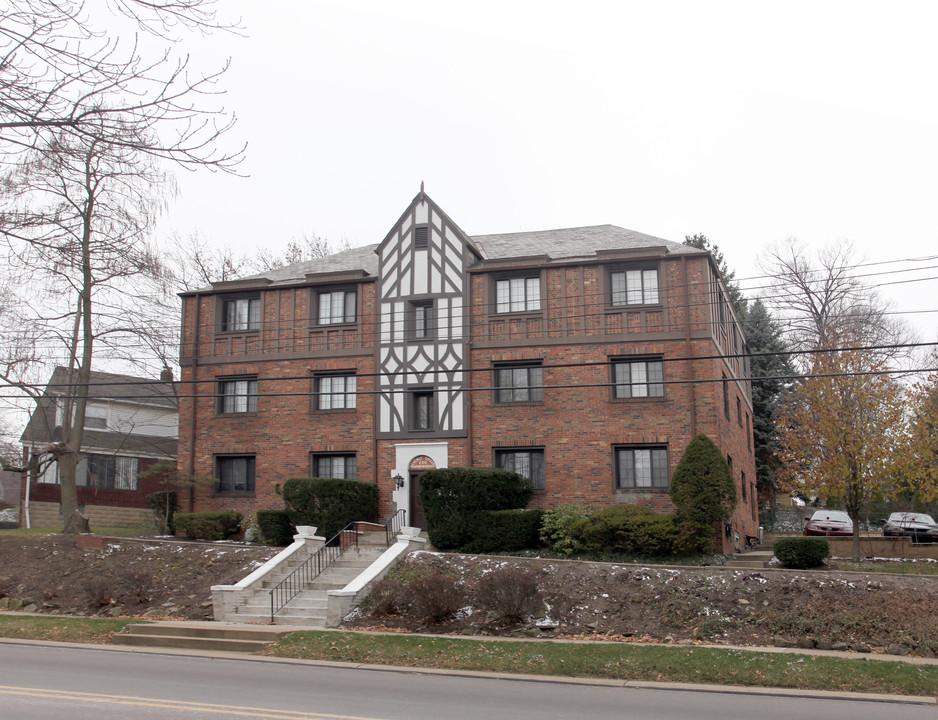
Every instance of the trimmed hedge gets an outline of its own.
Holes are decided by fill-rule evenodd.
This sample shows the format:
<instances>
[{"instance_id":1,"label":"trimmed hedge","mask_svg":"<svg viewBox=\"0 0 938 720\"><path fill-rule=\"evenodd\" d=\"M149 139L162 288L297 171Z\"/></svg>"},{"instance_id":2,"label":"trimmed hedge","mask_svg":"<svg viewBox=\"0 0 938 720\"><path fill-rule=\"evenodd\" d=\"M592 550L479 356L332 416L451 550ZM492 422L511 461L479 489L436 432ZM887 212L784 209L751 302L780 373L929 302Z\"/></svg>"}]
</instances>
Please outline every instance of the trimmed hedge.
<instances>
[{"instance_id":1,"label":"trimmed hedge","mask_svg":"<svg viewBox=\"0 0 938 720\"><path fill-rule=\"evenodd\" d=\"M207 540L214 541L226 539L239 534L243 517L238 511L209 511L208 512L186 513L177 513L174 518L177 531L181 531L190 539Z\"/></svg>"},{"instance_id":2,"label":"trimmed hedge","mask_svg":"<svg viewBox=\"0 0 938 720\"><path fill-rule=\"evenodd\" d=\"M774 555L787 567L798 569L806 569L821 566L830 554L830 549L828 541L822 538L802 537L777 538L773 544Z\"/></svg>"},{"instance_id":3,"label":"trimmed hedge","mask_svg":"<svg viewBox=\"0 0 938 720\"><path fill-rule=\"evenodd\" d=\"M526 549L534 549L540 547L540 530L544 511L537 509L511 509L509 510L481 511L477 516L478 522L475 527L473 540L465 546L464 551L475 553L508 552Z\"/></svg>"},{"instance_id":4,"label":"trimmed hedge","mask_svg":"<svg viewBox=\"0 0 938 720\"><path fill-rule=\"evenodd\" d=\"M306 525L316 527L318 534L330 539L351 522L371 520L377 517L378 507L378 489L376 484L362 481L330 478L294 478L286 481L283 487L282 494L290 520L294 526Z\"/></svg>"},{"instance_id":5,"label":"trimmed hedge","mask_svg":"<svg viewBox=\"0 0 938 720\"><path fill-rule=\"evenodd\" d=\"M474 542L476 533L483 530L485 519L479 516L485 511L523 508L531 497L533 491L529 480L516 473L496 468L452 467L427 471L420 476L420 498L427 522L429 540L439 550L462 550Z\"/></svg>"},{"instance_id":6,"label":"trimmed hedge","mask_svg":"<svg viewBox=\"0 0 938 720\"><path fill-rule=\"evenodd\" d=\"M672 514L658 514L644 506L627 504L607 507L573 523L569 533L584 549L594 552L621 553L631 555L663 556L699 550L691 540L693 533L688 533L688 527Z\"/></svg>"},{"instance_id":7,"label":"trimmed hedge","mask_svg":"<svg viewBox=\"0 0 938 720\"><path fill-rule=\"evenodd\" d=\"M151 493L146 496L154 515L158 533L162 535L175 535L175 529L174 518L177 507L177 493L174 489L167 491L159 491Z\"/></svg>"},{"instance_id":8,"label":"trimmed hedge","mask_svg":"<svg viewBox=\"0 0 938 720\"><path fill-rule=\"evenodd\" d=\"M295 530L290 520L289 513L285 510L258 510L256 514L257 526L263 543L276 546L285 546L291 544Z\"/></svg>"}]
</instances>

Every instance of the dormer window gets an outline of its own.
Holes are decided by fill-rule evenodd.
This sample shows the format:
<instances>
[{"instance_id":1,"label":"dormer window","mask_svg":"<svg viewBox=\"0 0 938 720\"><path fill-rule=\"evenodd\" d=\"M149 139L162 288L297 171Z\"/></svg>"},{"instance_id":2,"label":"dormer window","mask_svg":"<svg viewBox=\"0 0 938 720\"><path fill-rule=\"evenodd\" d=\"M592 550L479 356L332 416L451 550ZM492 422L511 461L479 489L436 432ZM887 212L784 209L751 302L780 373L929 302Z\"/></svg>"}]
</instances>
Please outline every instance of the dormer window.
<instances>
[{"instance_id":1,"label":"dormer window","mask_svg":"<svg viewBox=\"0 0 938 720\"><path fill-rule=\"evenodd\" d=\"M260 311L261 307L259 294L251 296L225 299L222 304L222 320L220 328L222 332L247 331L254 331L260 329Z\"/></svg>"},{"instance_id":2,"label":"dormer window","mask_svg":"<svg viewBox=\"0 0 938 720\"><path fill-rule=\"evenodd\" d=\"M647 305L659 303L658 280L658 269L629 269L610 273L611 295L611 304L615 306L632 305Z\"/></svg>"},{"instance_id":3,"label":"dormer window","mask_svg":"<svg viewBox=\"0 0 938 720\"><path fill-rule=\"evenodd\" d=\"M540 290L540 279L537 275L532 277L521 277L499 280L495 282L496 298L496 313L541 311Z\"/></svg>"}]
</instances>

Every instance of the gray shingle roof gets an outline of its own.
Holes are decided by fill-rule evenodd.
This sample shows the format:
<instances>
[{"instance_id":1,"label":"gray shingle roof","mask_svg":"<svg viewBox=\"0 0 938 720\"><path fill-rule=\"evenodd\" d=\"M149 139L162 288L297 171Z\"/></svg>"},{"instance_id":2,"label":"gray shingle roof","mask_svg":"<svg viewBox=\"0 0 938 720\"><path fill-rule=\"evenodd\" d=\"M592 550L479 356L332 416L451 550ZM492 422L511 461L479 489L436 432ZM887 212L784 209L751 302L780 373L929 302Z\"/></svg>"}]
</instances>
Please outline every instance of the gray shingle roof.
<instances>
[{"instance_id":1,"label":"gray shingle roof","mask_svg":"<svg viewBox=\"0 0 938 720\"><path fill-rule=\"evenodd\" d=\"M669 253L695 253L700 251L681 244L608 224L604 225L504 234L475 236L471 238L486 259L547 255L553 259L588 256L604 250L618 250L665 246Z\"/></svg>"},{"instance_id":2,"label":"gray shingle roof","mask_svg":"<svg viewBox=\"0 0 938 720\"><path fill-rule=\"evenodd\" d=\"M485 259L497 259L547 255L553 259L589 256L600 251L663 247L671 254L700 253L698 249L681 244L608 224L595 226L503 234L472 236L472 241ZM266 278L276 285L301 281L309 274L364 270L373 277L379 272L376 251L378 244L371 244L334 254L324 258L312 260L267 271L243 278L245 280Z\"/></svg>"}]
</instances>

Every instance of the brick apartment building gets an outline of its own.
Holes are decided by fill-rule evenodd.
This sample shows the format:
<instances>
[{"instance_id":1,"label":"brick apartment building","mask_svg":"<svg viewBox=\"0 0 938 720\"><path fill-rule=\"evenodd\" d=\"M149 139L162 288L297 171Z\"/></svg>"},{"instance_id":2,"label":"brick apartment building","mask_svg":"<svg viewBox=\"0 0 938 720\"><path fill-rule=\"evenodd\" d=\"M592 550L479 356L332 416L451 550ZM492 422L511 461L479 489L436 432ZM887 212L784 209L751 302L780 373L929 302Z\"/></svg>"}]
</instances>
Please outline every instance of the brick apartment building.
<instances>
[{"instance_id":1,"label":"brick apartment building","mask_svg":"<svg viewBox=\"0 0 938 720\"><path fill-rule=\"evenodd\" d=\"M179 466L182 471L216 478L216 484L192 489L186 510L282 508L278 487L290 477L348 477L378 483L382 517L404 508L409 525L424 522L416 497L421 471L450 466L500 466L530 476L536 492L530 505L640 503L662 511L670 509L668 482L688 443L700 431L710 435L728 458L738 490L738 504L724 535L724 550L758 533L750 392L743 334L712 259L707 252L610 225L469 237L421 190L382 242L183 294Z\"/></svg>"}]
</instances>

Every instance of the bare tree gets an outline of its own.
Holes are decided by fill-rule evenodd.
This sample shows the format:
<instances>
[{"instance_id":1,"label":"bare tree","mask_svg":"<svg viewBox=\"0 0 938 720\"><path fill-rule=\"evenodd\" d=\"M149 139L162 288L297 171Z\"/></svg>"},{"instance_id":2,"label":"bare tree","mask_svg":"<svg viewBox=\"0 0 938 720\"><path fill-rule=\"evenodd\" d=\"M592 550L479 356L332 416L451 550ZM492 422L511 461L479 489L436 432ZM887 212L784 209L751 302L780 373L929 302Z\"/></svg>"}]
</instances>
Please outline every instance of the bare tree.
<instances>
[{"instance_id":1,"label":"bare tree","mask_svg":"<svg viewBox=\"0 0 938 720\"><path fill-rule=\"evenodd\" d=\"M217 85L228 64L206 74L190 67L190 56L176 53L180 33L235 29L237 25L218 21L212 0L116 0L92 4L77 0L7 0L0 8L0 154L6 163L16 162L22 152L56 152L57 143L103 141L187 166L207 166L213 169L233 170L244 150L222 150L218 142L234 122L234 116L222 107L205 107L206 100L219 93ZM106 32L121 22L132 30L132 39L118 39L119 33ZM131 124L139 131L129 135L123 130ZM144 47L156 49L145 54Z\"/></svg>"},{"instance_id":2,"label":"bare tree","mask_svg":"<svg viewBox=\"0 0 938 720\"><path fill-rule=\"evenodd\" d=\"M335 253L347 250L351 247L347 240L334 245L326 238L313 234L304 234L300 240L291 239L282 253L273 253L265 248L259 248L254 256L247 260L247 264L253 267L255 272L261 272L312 260L326 257Z\"/></svg>"},{"instance_id":3,"label":"bare tree","mask_svg":"<svg viewBox=\"0 0 938 720\"><path fill-rule=\"evenodd\" d=\"M858 278L856 270L859 260L850 243L842 242L823 247L812 260L803 243L790 238L769 250L760 262L763 271L773 278L765 301L787 329L788 342L794 351L805 351L853 346L898 346L910 342L912 333L905 324L889 315L890 305ZM891 359L902 354L902 348L884 348L881 355Z\"/></svg>"},{"instance_id":4,"label":"bare tree","mask_svg":"<svg viewBox=\"0 0 938 720\"><path fill-rule=\"evenodd\" d=\"M0 206L0 235L6 242L10 270L20 281L16 298L9 299L3 316L5 337L11 338L0 367L0 381L20 390L40 407L45 389L36 374L47 375L50 359L69 369L69 386L61 399L61 439L48 445L37 462L58 462L64 515L68 522L78 505L75 472L82 448L92 360L124 349L140 335L141 325L133 320L136 310L147 303L138 293L137 278L158 275L159 264L147 241L153 224L171 189L171 179L159 169L153 156L139 153L135 146L149 142L136 125L124 126L121 142L109 143L96 137L61 133L54 141L55 147L38 149L1 180L7 191Z\"/></svg>"}]
</instances>

